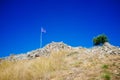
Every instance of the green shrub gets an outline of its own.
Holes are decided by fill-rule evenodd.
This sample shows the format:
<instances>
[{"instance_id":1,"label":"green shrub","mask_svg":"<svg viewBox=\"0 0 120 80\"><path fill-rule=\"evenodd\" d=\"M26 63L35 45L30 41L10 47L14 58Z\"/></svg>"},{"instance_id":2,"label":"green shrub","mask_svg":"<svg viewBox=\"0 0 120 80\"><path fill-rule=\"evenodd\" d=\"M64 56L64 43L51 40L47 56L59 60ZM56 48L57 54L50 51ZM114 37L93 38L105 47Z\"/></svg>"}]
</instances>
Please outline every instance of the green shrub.
<instances>
[{"instance_id":1,"label":"green shrub","mask_svg":"<svg viewBox=\"0 0 120 80\"><path fill-rule=\"evenodd\" d=\"M101 45L102 43L102 45L106 42L108 42L108 39L106 35L105 34L101 34L101 35L96 36L98 37L93 38L93 44L96 45Z\"/></svg>"},{"instance_id":2,"label":"green shrub","mask_svg":"<svg viewBox=\"0 0 120 80\"><path fill-rule=\"evenodd\" d=\"M110 73L108 68L110 67L106 64L104 64L100 67L104 70L102 72L102 76L101 77L105 80L111 80L111 73Z\"/></svg>"},{"instance_id":3,"label":"green shrub","mask_svg":"<svg viewBox=\"0 0 120 80\"><path fill-rule=\"evenodd\" d=\"M102 65L102 69L108 69L108 65L104 64Z\"/></svg>"},{"instance_id":4,"label":"green shrub","mask_svg":"<svg viewBox=\"0 0 120 80\"><path fill-rule=\"evenodd\" d=\"M102 75L102 79L103 78L106 80L111 80L111 77L109 73L103 73Z\"/></svg>"}]
</instances>

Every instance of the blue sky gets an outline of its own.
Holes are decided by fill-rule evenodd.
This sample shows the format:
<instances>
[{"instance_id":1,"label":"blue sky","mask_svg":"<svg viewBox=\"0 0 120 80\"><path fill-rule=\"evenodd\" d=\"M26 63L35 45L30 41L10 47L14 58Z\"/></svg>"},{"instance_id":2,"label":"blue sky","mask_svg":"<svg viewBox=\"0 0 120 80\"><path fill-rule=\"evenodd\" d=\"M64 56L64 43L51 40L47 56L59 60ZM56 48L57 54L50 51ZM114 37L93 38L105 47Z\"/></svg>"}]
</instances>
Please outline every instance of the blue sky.
<instances>
[{"instance_id":1,"label":"blue sky","mask_svg":"<svg viewBox=\"0 0 120 80\"><path fill-rule=\"evenodd\" d=\"M92 39L93 37L103 33L107 35L111 44L118 46L120 46L120 1L118 0L0 0L0 57L8 56L9 55L14 53L15 54L23 53L36 49L40 47L40 28L43 27L47 31L43 36L43 46L53 41L58 41L56 42L62 41L67 44L73 46L78 46L91 47L93 46Z\"/></svg>"}]
</instances>

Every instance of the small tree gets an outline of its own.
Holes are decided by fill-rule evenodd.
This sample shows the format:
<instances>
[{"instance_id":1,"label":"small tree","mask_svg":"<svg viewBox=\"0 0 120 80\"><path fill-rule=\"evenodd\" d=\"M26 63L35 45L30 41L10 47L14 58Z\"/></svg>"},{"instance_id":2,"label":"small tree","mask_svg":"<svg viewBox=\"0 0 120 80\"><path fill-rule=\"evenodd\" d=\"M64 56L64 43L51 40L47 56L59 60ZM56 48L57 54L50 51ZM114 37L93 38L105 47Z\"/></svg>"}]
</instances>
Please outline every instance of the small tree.
<instances>
[{"instance_id":1,"label":"small tree","mask_svg":"<svg viewBox=\"0 0 120 80\"><path fill-rule=\"evenodd\" d=\"M108 42L108 39L106 35L105 34L101 34L101 35L96 36L98 37L93 38L93 44L96 45L101 45L102 43L102 45L106 42Z\"/></svg>"}]
</instances>

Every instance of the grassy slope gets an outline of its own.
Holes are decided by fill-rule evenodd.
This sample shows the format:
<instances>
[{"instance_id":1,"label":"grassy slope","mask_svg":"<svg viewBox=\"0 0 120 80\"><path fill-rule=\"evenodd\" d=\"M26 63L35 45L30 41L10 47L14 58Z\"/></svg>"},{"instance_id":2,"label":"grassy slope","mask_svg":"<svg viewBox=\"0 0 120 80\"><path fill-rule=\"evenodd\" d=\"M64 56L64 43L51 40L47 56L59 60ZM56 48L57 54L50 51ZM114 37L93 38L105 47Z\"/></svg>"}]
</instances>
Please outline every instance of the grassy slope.
<instances>
[{"instance_id":1,"label":"grassy slope","mask_svg":"<svg viewBox=\"0 0 120 80\"><path fill-rule=\"evenodd\" d=\"M48 57L41 57L31 60L24 60L12 62L8 61L4 61L1 63L0 64L0 80L116 80L120 79L120 56L118 55L103 55L88 53L90 54L85 54L85 50L84 49L80 49L82 50L75 52L77 51L66 51L54 52Z\"/></svg>"}]
</instances>

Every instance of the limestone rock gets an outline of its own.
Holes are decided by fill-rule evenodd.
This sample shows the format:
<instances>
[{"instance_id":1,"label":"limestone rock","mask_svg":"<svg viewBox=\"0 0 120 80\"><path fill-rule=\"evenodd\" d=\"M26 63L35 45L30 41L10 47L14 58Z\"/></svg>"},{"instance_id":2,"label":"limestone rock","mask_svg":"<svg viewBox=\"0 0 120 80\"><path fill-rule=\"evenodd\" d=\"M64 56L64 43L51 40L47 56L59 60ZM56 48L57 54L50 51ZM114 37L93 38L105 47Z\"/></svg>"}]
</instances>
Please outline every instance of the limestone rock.
<instances>
[{"instance_id":1,"label":"limestone rock","mask_svg":"<svg viewBox=\"0 0 120 80\"><path fill-rule=\"evenodd\" d=\"M20 54L7 57L5 59L13 61L11 60L18 60L29 59L33 59L37 57L44 56L48 56L53 52L57 52L61 50L63 50L68 51L66 50L70 51L74 52L74 51L78 53L80 53L80 51L83 53L87 54L91 53L91 55L94 54L101 54L99 55L106 54L120 54L120 48L112 45L111 44L107 42L102 46L95 46L91 48L76 47L72 47L62 42L53 42L51 43L46 45L45 47L34 50L23 54Z\"/></svg>"}]
</instances>

